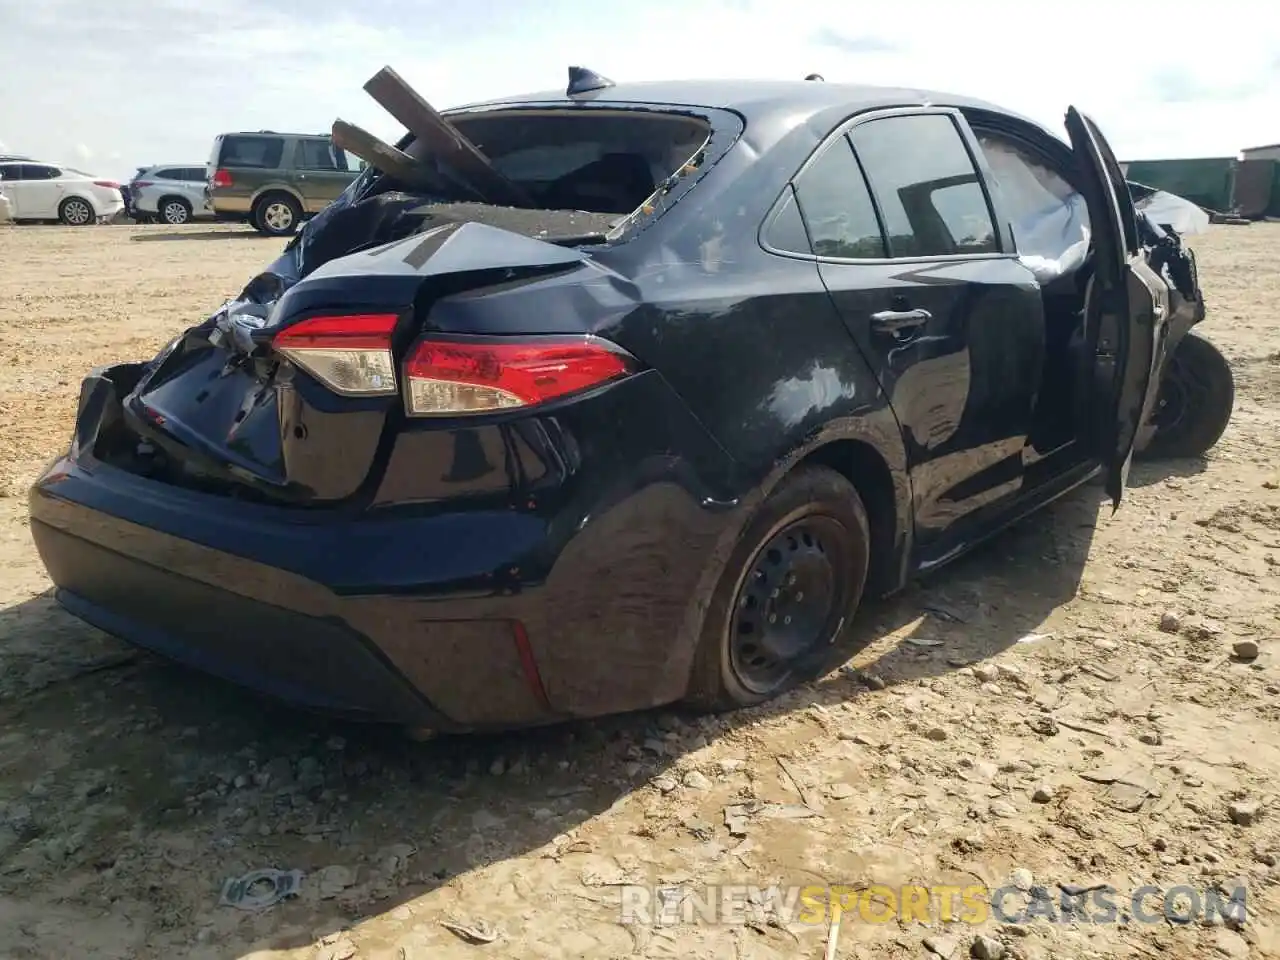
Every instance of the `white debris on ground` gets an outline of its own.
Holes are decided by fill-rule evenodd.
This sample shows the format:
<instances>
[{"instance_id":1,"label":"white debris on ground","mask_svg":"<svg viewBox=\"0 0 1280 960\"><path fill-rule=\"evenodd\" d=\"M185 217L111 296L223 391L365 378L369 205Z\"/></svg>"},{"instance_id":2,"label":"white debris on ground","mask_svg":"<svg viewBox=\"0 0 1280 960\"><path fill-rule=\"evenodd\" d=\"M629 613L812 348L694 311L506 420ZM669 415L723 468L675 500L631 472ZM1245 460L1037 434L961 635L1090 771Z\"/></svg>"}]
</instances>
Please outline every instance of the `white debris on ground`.
<instances>
[{"instance_id":1,"label":"white debris on ground","mask_svg":"<svg viewBox=\"0 0 1280 960\"><path fill-rule=\"evenodd\" d=\"M739 924L622 925L623 884L698 892L700 884L842 886L853 894L833 954L843 958L1255 958L1279 955L1280 737L1280 225L1214 227L1194 240L1210 312L1204 330L1234 362L1239 397L1232 427L1206 463L1136 464L1123 508L1113 517L1096 490L1078 492L902 598L866 611L854 664L775 705L715 720L658 714L485 739L422 743L303 716L131 651L56 610L25 526L25 484L67 441L80 376L97 363L147 355L234 290L281 245L223 228L17 228L0 233L0 463L0 552L0 942L11 956L155 958L368 958L823 957L833 928L760 908ZM888 919L861 890L923 885L1002 889L1005 916ZM1220 896L1246 891L1247 921L1219 915L1183 925L1133 916L1127 895L1147 885L1161 891ZM262 869L303 871L297 895L260 911L218 905L224 881ZM1127 923L1048 922L1065 898L1087 899L1111 885Z\"/></svg>"}]
</instances>

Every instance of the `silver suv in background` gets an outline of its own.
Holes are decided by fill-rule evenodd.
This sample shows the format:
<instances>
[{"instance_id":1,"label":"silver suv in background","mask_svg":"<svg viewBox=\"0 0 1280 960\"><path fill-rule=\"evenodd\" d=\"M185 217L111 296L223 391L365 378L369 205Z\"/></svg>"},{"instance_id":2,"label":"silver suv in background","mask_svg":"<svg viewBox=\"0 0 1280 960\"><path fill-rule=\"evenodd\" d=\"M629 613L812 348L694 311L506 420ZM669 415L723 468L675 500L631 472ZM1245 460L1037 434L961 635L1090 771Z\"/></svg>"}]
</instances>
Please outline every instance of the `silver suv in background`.
<instances>
[{"instance_id":1,"label":"silver suv in background","mask_svg":"<svg viewBox=\"0 0 1280 960\"><path fill-rule=\"evenodd\" d=\"M197 218L211 218L215 215L208 203L205 189L208 173L206 165L197 163L163 164L139 169L137 174L128 185L129 213L132 218L141 222L155 220L171 225L180 225Z\"/></svg>"}]
</instances>

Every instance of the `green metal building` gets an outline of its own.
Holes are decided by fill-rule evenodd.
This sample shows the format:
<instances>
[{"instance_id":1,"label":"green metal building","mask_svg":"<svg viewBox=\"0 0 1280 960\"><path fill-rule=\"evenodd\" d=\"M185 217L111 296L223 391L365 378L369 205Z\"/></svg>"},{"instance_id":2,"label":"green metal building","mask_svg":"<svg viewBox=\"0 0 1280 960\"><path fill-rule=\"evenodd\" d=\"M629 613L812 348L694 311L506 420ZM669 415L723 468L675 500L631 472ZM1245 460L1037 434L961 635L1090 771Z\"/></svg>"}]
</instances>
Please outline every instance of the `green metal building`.
<instances>
[{"instance_id":1,"label":"green metal building","mask_svg":"<svg viewBox=\"0 0 1280 960\"><path fill-rule=\"evenodd\" d=\"M1181 196L1212 212L1230 213L1249 218L1280 217L1280 145L1245 149L1239 157L1151 160L1136 160L1123 164L1127 179Z\"/></svg>"},{"instance_id":2,"label":"green metal building","mask_svg":"<svg viewBox=\"0 0 1280 960\"><path fill-rule=\"evenodd\" d=\"M1127 164L1126 176L1130 180L1163 190L1185 198L1210 211L1226 212L1232 209L1237 161L1235 157L1221 158L1152 160L1133 161Z\"/></svg>"}]
</instances>

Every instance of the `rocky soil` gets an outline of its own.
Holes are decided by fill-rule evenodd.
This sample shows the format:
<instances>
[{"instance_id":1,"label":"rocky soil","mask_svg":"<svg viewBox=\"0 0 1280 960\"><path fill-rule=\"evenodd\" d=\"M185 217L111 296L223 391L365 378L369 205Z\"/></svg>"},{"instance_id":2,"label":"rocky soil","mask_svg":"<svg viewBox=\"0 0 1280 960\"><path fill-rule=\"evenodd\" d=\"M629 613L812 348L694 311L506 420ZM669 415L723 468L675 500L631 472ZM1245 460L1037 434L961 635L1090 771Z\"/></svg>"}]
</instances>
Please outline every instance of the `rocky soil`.
<instances>
[{"instance_id":1,"label":"rocky soil","mask_svg":"<svg viewBox=\"0 0 1280 960\"><path fill-rule=\"evenodd\" d=\"M1234 424L1208 460L1135 466L1123 508L1113 516L1099 489L1082 490L860 620L851 664L777 704L715 720L649 714L506 737L413 743L389 731L339 725L281 708L131 650L58 611L26 530L25 486L67 442L79 379L93 365L150 353L237 288L281 246L241 230L199 227L0 228L0 879L0 956L8 958L607 958L822 958L831 930L760 910L746 924L621 925L619 883L1012 886L1006 911L1038 903L1059 921L958 923L868 922L854 910L841 921L835 957L1232 958L1280 956L1280 664L1280 224L1217 228L1196 243L1211 316L1203 329L1233 360L1239 390ZM1247 921L1142 922L1126 908L1131 890L1247 890ZM259 868L302 871L296 896L256 913L220 904L225 881ZM1116 888L1123 917L1106 924L1061 915L1061 897L1102 884Z\"/></svg>"}]
</instances>

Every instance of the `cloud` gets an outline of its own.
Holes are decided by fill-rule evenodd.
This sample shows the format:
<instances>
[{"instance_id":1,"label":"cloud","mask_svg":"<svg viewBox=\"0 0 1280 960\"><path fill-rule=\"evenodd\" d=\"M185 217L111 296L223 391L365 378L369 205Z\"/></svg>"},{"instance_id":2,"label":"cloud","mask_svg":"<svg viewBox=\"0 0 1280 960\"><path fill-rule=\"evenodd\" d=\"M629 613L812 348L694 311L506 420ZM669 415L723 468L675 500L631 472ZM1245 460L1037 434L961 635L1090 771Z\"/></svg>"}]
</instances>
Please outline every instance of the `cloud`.
<instances>
[{"instance_id":1,"label":"cloud","mask_svg":"<svg viewBox=\"0 0 1280 960\"><path fill-rule=\"evenodd\" d=\"M841 33L829 27L823 27L814 33L814 42L820 45L834 48L844 53L855 55L899 52L903 49L899 45L877 36L863 35L852 36Z\"/></svg>"},{"instance_id":2,"label":"cloud","mask_svg":"<svg viewBox=\"0 0 1280 960\"><path fill-rule=\"evenodd\" d=\"M1220 76L1208 77L1197 76L1193 70L1183 67L1161 69L1151 78L1150 83L1156 98L1160 103L1183 104L1198 102L1238 102L1265 93L1270 85L1269 70L1260 70L1256 76L1222 82Z\"/></svg>"},{"instance_id":3,"label":"cloud","mask_svg":"<svg viewBox=\"0 0 1280 960\"><path fill-rule=\"evenodd\" d=\"M830 83L857 82L958 91L998 102L1059 130L1068 103L1095 115L1119 154L1127 156L1233 155L1243 143L1273 141L1280 100L1274 39L1240 34L1237 25L1257 16L1246 0L1218 0L1213 17L1197 21L1194 59L1185 58L1185 21L1173 16L1110 28L1117 21L1103 0L1075 0L1070 18L1028 15L1025 4L1008 0L963 4L910 0L851 9L844 0L703 0L698 4L665 0L603 8L598 0L477 0L409 8L400 0L309 0L305 17L297 14L296 0L117 0L103 7L76 0L0 0L0 92L6 139L14 148L55 162L77 158L77 144L92 145L94 173L120 176L143 164L205 160L217 133L241 129L326 130L338 115L388 139L402 130L360 88L377 69L390 63L438 108L521 92L563 88L567 65L578 62L618 81L754 76L799 79L816 70ZM162 23L165 39L137 55L138 36L153 36Z\"/></svg>"},{"instance_id":4,"label":"cloud","mask_svg":"<svg viewBox=\"0 0 1280 960\"><path fill-rule=\"evenodd\" d=\"M74 155L78 159L85 162L91 161L94 157L94 153L89 147L82 143L77 143L73 148Z\"/></svg>"}]
</instances>

